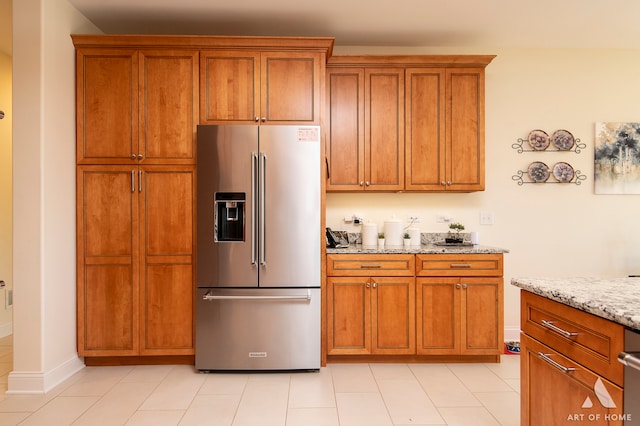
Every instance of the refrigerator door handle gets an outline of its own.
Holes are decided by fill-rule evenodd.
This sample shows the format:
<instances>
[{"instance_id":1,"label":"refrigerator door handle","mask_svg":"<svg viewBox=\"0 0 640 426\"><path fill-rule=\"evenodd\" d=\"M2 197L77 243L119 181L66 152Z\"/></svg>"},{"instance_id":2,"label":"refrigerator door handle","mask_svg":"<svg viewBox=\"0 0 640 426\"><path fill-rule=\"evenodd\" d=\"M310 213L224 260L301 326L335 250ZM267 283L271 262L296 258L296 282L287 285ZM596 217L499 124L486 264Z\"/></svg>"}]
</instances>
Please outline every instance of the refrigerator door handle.
<instances>
[{"instance_id":1,"label":"refrigerator door handle","mask_svg":"<svg viewBox=\"0 0 640 426\"><path fill-rule=\"evenodd\" d=\"M259 238L260 242L260 262L261 266L266 266L267 262L266 255L266 210L265 206L266 204L265 200L266 192L266 173L267 157L265 153L260 153L261 164L260 170L261 170L259 202L260 204L260 218L259 222L260 230Z\"/></svg>"},{"instance_id":2,"label":"refrigerator door handle","mask_svg":"<svg viewBox=\"0 0 640 426\"><path fill-rule=\"evenodd\" d=\"M246 296L240 296L232 295L228 296L222 295L214 295L208 292L203 295L203 301L220 300L311 300L311 290L307 290L307 295L289 295L267 296L254 295Z\"/></svg>"},{"instance_id":3,"label":"refrigerator door handle","mask_svg":"<svg viewBox=\"0 0 640 426\"><path fill-rule=\"evenodd\" d=\"M256 266L258 257L257 250L258 252L258 246L256 238L257 216L258 207L257 200L257 176L258 158L256 152L251 152L251 195L252 199L251 230L251 264Z\"/></svg>"}]
</instances>

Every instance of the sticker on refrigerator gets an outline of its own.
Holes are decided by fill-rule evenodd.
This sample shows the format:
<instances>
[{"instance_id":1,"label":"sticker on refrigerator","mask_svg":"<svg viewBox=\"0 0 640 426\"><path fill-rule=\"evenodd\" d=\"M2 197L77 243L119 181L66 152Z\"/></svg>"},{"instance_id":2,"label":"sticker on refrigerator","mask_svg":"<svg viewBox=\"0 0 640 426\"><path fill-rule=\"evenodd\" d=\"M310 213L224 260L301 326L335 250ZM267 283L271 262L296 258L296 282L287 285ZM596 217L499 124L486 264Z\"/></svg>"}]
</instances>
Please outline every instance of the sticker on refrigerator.
<instances>
[{"instance_id":1,"label":"sticker on refrigerator","mask_svg":"<svg viewBox=\"0 0 640 426\"><path fill-rule=\"evenodd\" d=\"M249 352L249 358L266 358L267 356L267 352Z\"/></svg>"},{"instance_id":2,"label":"sticker on refrigerator","mask_svg":"<svg viewBox=\"0 0 640 426\"><path fill-rule=\"evenodd\" d=\"M319 127L299 127L298 130L298 142L320 142Z\"/></svg>"}]
</instances>

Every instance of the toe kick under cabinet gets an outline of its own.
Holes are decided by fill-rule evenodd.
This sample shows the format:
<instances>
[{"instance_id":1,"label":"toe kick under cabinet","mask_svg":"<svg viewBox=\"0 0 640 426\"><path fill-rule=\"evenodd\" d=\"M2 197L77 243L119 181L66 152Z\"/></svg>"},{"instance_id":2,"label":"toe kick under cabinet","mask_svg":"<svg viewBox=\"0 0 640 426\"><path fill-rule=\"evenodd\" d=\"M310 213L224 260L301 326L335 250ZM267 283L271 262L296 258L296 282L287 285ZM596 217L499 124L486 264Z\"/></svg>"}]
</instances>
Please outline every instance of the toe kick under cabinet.
<instances>
[{"instance_id":1,"label":"toe kick under cabinet","mask_svg":"<svg viewBox=\"0 0 640 426\"><path fill-rule=\"evenodd\" d=\"M462 253L458 254L328 254L325 313L326 338L323 352L328 362L361 361L392 361L417 362L454 360L498 362L503 349L503 254L474 254Z\"/></svg>"}]
</instances>

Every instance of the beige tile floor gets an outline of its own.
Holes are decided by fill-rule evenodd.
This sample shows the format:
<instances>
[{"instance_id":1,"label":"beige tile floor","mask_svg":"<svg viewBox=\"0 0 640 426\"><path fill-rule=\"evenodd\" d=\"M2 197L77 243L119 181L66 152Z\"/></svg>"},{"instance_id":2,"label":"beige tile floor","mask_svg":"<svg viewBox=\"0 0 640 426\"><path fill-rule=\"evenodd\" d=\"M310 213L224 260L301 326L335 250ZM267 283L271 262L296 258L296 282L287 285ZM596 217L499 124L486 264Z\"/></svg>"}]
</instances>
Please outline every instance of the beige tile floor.
<instances>
[{"instance_id":1,"label":"beige tile floor","mask_svg":"<svg viewBox=\"0 0 640 426\"><path fill-rule=\"evenodd\" d=\"M519 425L519 355L504 355L500 364L330 364L319 372L305 373L233 374L200 374L190 366L179 365L153 366L87 367L46 395L32 396L6 395L7 377L12 361L11 337L0 339L0 425L151 425L155 426L170 425L296 426L459 425Z\"/></svg>"}]
</instances>

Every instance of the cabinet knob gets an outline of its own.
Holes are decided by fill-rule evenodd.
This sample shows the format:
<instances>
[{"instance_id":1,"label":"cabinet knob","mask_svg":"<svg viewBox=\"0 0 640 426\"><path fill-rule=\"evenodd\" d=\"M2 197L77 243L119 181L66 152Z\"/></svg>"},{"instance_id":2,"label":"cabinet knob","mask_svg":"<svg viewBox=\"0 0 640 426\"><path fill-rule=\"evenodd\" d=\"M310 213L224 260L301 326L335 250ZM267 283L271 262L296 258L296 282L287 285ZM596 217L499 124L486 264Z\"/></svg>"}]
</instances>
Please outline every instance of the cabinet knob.
<instances>
[{"instance_id":1,"label":"cabinet knob","mask_svg":"<svg viewBox=\"0 0 640 426\"><path fill-rule=\"evenodd\" d=\"M259 117L257 116L255 116L254 120L256 121L254 122L259 122Z\"/></svg>"},{"instance_id":2,"label":"cabinet knob","mask_svg":"<svg viewBox=\"0 0 640 426\"><path fill-rule=\"evenodd\" d=\"M460 284L456 284L456 288L459 289L461 288L461 285Z\"/></svg>"},{"instance_id":3,"label":"cabinet knob","mask_svg":"<svg viewBox=\"0 0 640 426\"><path fill-rule=\"evenodd\" d=\"M266 117L262 117L261 120L262 122L266 122Z\"/></svg>"},{"instance_id":4,"label":"cabinet knob","mask_svg":"<svg viewBox=\"0 0 640 426\"><path fill-rule=\"evenodd\" d=\"M142 154L138 154L137 157L140 161L143 157L143 155Z\"/></svg>"},{"instance_id":5,"label":"cabinet knob","mask_svg":"<svg viewBox=\"0 0 640 426\"><path fill-rule=\"evenodd\" d=\"M370 182L368 181L366 181L365 185L368 186L370 186Z\"/></svg>"},{"instance_id":6,"label":"cabinet knob","mask_svg":"<svg viewBox=\"0 0 640 426\"><path fill-rule=\"evenodd\" d=\"M364 182L362 181L360 181L359 184L360 186L364 186Z\"/></svg>"},{"instance_id":7,"label":"cabinet knob","mask_svg":"<svg viewBox=\"0 0 640 426\"><path fill-rule=\"evenodd\" d=\"M132 153L131 155L131 159L136 159L137 157L135 153Z\"/></svg>"},{"instance_id":8,"label":"cabinet knob","mask_svg":"<svg viewBox=\"0 0 640 426\"><path fill-rule=\"evenodd\" d=\"M462 288L465 289L467 289L468 285L467 287L467 284L462 284Z\"/></svg>"},{"instance_id":9,"label":"cabinet knob","mask_svg":"<svg viewBox=\"0 0 640 426\"><path fill-rule=\"evenodd\" d=\"M366 284L366 288L370 288L371 285L368 281Z\"/></svg>"},{"instance_id":10,"label":"cabinet knob","mask_svg":"<svg viewBox=\"0 0 640 426\"><path fill-rule=\"evenodd\" d=\"M446 186L446 182L444 180L442 181L441 182L441 186Z\"/></svg>"},{"instance_id":11,"label":"cabinet knob","mask_svg":"<svg viewBox=\"0 0 640 426\"><path fill-rule=\"evenodd\" d=\"M377 284L375 281L373 284L373 288L377 288Z\"/></svg>"},{"instance_id":12,"label":"cabinet knob","mask_svg":"<svg viewBox=\"0 0 640 426\"><path fill-rule=\"evenodd\" d=\"M452 185L452 181L447 181L447 185L450 185L448 186Z\"/></svg>"}]
</instances>

